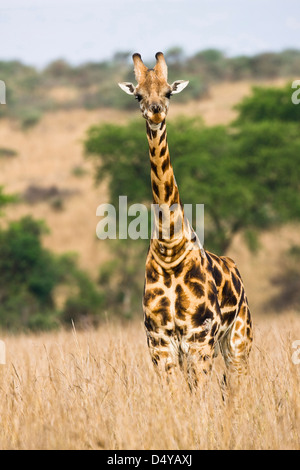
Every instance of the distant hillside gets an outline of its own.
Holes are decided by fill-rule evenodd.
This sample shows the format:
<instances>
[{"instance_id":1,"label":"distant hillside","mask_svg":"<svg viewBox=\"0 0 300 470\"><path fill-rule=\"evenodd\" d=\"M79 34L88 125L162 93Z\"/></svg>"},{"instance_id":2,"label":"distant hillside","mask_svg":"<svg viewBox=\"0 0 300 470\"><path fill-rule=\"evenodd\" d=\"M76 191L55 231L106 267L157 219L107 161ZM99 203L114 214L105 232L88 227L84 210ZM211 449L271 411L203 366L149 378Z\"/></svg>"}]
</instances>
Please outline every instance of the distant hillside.
<instances>
[{"instance_id":1,"label":"distant hillside","mask_svg":"<svg viewBox=\"0 0 300 470\"><path fill-rule=\"evenodd\" d=\"M103 108L134 109L135 103L127 99L116 86L119 80L130 81L134 80L132 68L131 52L119 52L108 61L96 63L88 63L77 66L73 66L62 60L56 60L42 70L38 70L32 67L17 61L0 61L0 79L5 81L7 89L7 106L0 106L0 117L8 117L17 119L24 129L35 125L46 111L78 109L85 109L89 110ZM253 56L228 57L219 50L211 49L201 51L188 58L180 47L175 47L165 52L169 68L169 81L176 79L187 79L191 82L185 93L177 97L177 102L195 101L207 97L215 83L225 82L273 80L282 78L289 79L294 79L298 76L300 68L300 50L287 50L277 53L265 53Z\"/></svg>"}]
</instances>

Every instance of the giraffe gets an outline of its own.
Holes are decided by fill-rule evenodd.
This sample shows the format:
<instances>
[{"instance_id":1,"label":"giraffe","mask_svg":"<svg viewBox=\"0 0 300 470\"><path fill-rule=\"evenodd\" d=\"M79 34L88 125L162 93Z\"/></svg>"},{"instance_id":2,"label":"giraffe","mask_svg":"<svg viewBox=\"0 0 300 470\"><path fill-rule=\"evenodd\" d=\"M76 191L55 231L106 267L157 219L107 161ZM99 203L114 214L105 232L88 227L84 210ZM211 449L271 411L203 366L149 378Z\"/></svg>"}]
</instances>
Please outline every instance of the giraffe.
<instances>
[{"instance_id":1,"label":"giraffe","mask_svg":"<svg viewBox=\"0 0 300 470\"><path fill-rule=\"evenodd\" d=\"M163 53L157 52L155 68L146 68L138 52L133 55L134 70L137 83L137 87L129 82L118 83L121 89L138 100L142 114L146 121L146 129L149 148L153 202L159 210L155 212L154 226L156 235L151 237L146 263L143 300L144 322L148 345L153 364L160 370L164 368L169 377L178 365L188 373L189 383L197 384L199 379L210 372L214 359L220 350L228 370L238 375L245 373L248 368L248 359L252 342L252 324L249 307L242 280L236 264L229 257L219 256L204 250L196 234L185 216L171 162L167 140L166 121L171 96L180 92L188 85L188 81L178 80L170 85L167 81L167 66Z\"/></svg>"}]
</instances>

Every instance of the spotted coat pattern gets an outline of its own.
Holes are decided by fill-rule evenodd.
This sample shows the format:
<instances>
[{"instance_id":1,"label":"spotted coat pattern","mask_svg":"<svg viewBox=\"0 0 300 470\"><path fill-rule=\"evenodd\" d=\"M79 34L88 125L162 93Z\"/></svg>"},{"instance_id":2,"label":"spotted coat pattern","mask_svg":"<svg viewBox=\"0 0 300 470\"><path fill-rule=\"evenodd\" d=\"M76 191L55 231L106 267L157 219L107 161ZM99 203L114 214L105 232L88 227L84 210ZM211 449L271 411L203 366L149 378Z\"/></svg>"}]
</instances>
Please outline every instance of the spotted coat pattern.
<instances>
[{"instance_id":1,"label":"spotted coat pattern","mask_svg":"<svg viewBox=\"0 0 300 470\"><path fill-rule=\"evenodd\" d=\"M165 370L169 373L178 365L186 369L195 382L202 373L207 373L211 368L213 358L221 351L227 367L231 370L241 373L246 372L252 341L252 325L250 312L241 276L233 260L224 256L220 257L203 249L188 221L185 218L170 158L166 127L166 116L168 111L170 96L180 91L188 82L178 81L169 86L167 79L167 67L162 53L157 53L156 57L157 61L154 69L148 69L143 63L139 54L133 56L137 86L126 82L120 85L128 94L134 94L140 103L142 114L146 121L146 127L149 149L153 203L163 210L155 217L156 235L151 240L146 261L144 294L143 298L144 320L148 345L152 360L156 367L164 366ZM165 210L169 211L168 232L163 216Z\"/></svg>"}]
</instances>

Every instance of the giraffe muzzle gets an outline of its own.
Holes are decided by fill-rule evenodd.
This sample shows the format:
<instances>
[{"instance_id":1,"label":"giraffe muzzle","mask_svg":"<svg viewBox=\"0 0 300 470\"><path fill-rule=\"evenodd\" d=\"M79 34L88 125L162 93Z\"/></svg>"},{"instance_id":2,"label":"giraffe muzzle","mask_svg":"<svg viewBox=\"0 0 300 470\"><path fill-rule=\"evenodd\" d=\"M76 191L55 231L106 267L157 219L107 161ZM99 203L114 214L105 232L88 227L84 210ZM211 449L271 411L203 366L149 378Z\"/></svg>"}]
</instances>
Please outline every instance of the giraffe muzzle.
<instances>
[{"instance_id":1,"label":"giraffe muzzle","mask_svg":"<svg viewBox=\"0 0 300 470\"><path fill-rule=\"evenodd\" d=\"M149 106L147 114L147 119L151 122L155 124L159 124L160 123L165 119L166 115L166 113L162 105L155 103L153 103L153 104Z\"/></svg>"},{"instance_id":2,"label":"giraffe muzzle","mask_svg":"<svg viewBox=\"0 0 300 470\"><path fill-rule=\"evenodd\" d=\"M157 114L161 113L163 109L161 105L159 104L156 103L152 104L149 108L149 109L153 114Z\"/></svg>"}]
</instances>

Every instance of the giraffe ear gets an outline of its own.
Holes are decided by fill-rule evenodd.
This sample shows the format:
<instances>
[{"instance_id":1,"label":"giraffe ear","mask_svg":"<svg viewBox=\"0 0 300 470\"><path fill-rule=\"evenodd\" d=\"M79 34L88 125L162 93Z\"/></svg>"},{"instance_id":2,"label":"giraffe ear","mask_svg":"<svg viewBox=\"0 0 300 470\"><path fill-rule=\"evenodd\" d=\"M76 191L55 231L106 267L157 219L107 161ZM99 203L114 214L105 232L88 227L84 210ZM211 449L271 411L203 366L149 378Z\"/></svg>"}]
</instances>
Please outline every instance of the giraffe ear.
<instances>
[{"instance_id":1,"label":"giraffe ear","mask_svg":"<svg viewBox=\"0 0 300 470\"><path fill-rule=\"evenodd\" d=\"M125 92L130 95L133 95L135 92L135 88L133 84L129 82L121 82L123 83L118 83L119 87Z\"/></svg>"},{"instance_id":2,"label":"giraffe ear","mask_svg":"<svg viewBox=\"0 0 300 470\"><path fill-rule=\"evenodd\" d=\"M189 81L179 80L175 81L171 84L172 94L176 94L179 93L188 85Z\"/></svg>"}]
</instances>

